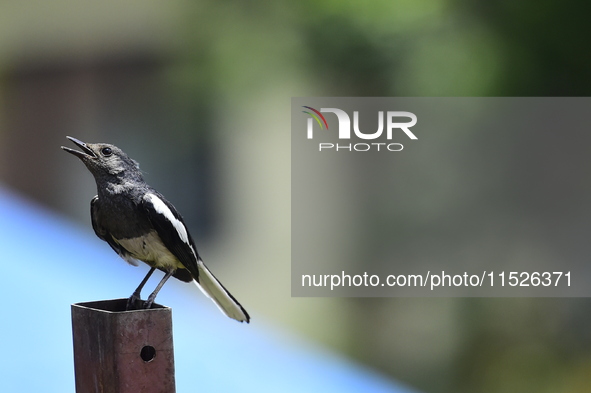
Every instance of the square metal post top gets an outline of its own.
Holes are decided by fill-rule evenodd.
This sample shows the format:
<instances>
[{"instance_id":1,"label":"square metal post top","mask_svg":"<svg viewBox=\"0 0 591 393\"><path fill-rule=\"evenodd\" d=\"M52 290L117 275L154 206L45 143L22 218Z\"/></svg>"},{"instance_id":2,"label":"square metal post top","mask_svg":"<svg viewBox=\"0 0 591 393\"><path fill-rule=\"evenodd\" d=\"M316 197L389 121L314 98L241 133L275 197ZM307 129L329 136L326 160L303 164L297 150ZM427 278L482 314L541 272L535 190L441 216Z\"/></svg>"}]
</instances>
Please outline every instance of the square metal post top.
<instances>
[{"instance_id":1,"label":"square metal post top","mask_svg":"<svg viewBox=\"0 0 591 393\"><path fill-rule=\"evenodd\" d=\"M153 392L175 392L174 363L172 324L172 309L156 304L150 309L125 311L127 298L101 301L79 303L71 305L74 348L74 361L77 393L114 392L122 393Z\"/></svg>"}]
</instances>

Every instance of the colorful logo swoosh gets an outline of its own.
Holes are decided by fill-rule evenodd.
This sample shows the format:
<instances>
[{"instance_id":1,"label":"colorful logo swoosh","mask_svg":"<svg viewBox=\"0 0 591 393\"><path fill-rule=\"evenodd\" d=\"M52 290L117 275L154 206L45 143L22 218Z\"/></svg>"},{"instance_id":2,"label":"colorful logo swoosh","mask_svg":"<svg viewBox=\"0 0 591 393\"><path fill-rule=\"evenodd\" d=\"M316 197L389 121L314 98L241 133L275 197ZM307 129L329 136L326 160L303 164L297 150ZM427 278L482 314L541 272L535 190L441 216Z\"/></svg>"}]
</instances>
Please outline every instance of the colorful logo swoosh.
<instances>
[{"instance_id":1,"label":"colorful logo swoosh","mask_svg":"<svg viewBox=\"0 0 591 393\"><path fill-rule=\"evenodd\" d=\"M301 111L304 113L308 114L314 118L322 129L324 128L323 125L323 122L326 127L327 130L329 128L326 120L324 116L317 110L311 107L307 106L303 106L303 107L308 109L312 111L313 112L305 111ZM322 119L322 123L321 121L320 119Z\"/></svg>"}]
</instances>

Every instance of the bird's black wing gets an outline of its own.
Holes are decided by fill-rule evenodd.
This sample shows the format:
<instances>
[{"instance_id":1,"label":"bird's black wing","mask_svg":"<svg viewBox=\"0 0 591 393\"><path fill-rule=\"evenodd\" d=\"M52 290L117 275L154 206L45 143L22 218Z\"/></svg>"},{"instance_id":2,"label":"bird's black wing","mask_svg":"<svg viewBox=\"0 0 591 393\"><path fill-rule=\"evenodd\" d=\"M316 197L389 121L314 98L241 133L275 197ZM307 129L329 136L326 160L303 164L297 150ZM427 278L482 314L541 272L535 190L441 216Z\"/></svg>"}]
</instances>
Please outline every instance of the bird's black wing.
<instances>
[{"instance_id":1,"label":"bird's black wing","mask_svg":"<svg viewBox=\"0 0 591 393\"><path fill-rule=\"evenodd\" d=\"M166 200L162 195L153 190L143 196L142 205L152 225L165 245L177 258L191 274L199 288L216 303L220 310L230 317L242 322L249 322L250 317L246 311L240 304L226 289L204 264L198 254L195 246L182 218L171 203Z\"/></svg>"},{"instance_id":2,"label":"bird's black wing","mask_svg":"<svg viewBox=\"0 0 591 393\"><path fill-rule=\"evenodd\" d=\"M182 264L191 274L193 278L198 280L199 274L197 262L200 258L197 252L195 245L181 216L172 204L156 191L152 191L145 196L142 200L142 207L146 213L153 227L164 244L171 253L173 253Z\"/></svg>"},{"instance_id":3,"label":"bird's black wing","mask_svg":"<svg viewBox=\"0 0 591 393\"><path fill-rule=\"evenodd\" d=\"M91 201L91 221L93 229L96 235L102 240L108 243L113 250L122 258L132 265L137 266L137 262L128 252L128 251L119 244L115 242L113 238L109 232L105 227L101 225L100 220L100 212L101 206L100 201L97 194Z\"/></svg>"}]
</instances>

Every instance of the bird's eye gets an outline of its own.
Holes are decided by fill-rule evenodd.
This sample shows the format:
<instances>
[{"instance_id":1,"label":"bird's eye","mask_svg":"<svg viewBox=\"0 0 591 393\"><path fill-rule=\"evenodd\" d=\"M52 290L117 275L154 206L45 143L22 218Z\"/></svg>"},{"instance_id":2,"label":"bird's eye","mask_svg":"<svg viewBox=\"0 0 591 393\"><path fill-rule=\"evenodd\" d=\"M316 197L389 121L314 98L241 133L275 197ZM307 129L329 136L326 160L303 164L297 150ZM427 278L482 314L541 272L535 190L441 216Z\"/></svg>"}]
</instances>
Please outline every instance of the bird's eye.
<instances>
[{"instance_id":1,"label":"bird's eye","mask_svg":"<svg viewBox=\"0 0 591 393\"><path fill-rule=\"evenodd\" d=\"M108 156L112 155L112 149L108 147L106 147L102 149L101 152L103 156Z\"/></svg>"}]
</instances>

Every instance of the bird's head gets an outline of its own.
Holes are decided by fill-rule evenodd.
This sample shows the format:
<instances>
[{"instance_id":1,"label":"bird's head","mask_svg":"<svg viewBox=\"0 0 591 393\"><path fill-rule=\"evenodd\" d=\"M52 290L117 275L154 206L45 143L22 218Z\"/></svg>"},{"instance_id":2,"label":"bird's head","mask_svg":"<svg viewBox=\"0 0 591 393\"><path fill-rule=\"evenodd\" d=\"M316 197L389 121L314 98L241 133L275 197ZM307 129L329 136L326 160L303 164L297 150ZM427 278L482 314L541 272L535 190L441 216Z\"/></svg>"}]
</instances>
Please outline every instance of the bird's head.
<instances>
[{"instance_id":1,"label":"bird's head","mask_svg":"<svg viewBox=\"0 0 591 393\"><path fill-rule=\"evenodd\" d=\"M67 136L67 138L79 147L81 151L62 146L63 150L76 156L83 162L96 179L103 178L123 176L124 175L131 178L139 176L141 179L141 174L138 163L134 160L128 157L126 153L114 145L102 143L85 143L73 137Z\"/></svg>"}]
</instances>

